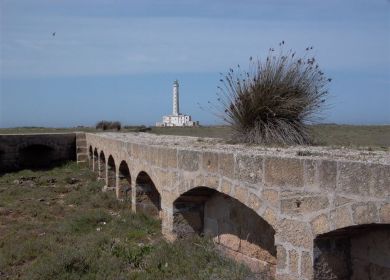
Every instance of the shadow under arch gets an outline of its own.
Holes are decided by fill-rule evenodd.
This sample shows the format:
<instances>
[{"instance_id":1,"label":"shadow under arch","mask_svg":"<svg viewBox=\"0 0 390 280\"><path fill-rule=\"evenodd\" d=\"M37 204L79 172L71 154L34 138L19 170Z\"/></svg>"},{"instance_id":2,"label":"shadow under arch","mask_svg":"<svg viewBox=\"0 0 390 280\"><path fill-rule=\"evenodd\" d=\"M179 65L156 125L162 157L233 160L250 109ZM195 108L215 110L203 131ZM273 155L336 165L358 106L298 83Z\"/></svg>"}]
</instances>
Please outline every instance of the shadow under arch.
<instances>
[{"instance_id":1,"label":"shadow under arch","mask_svg":"<svg viewBox=\"0 0 390 280\"><path fill-rule=\"evenodd\" d=\"M112 155L109 155L107 162L107 188L110 190L115 190L116 188L116 167L114 157L113 159Z\"/></svg>"},{"instance_id":2,"label":"shadow under arch","mask_svg":"<svg viewBox=\"0 0 390 280\"><path fill-rule=\"evenodd\" d=\"M57 155L55 149L47 145L41 144L32 144L19 149L19 167L22 169L28 168L31 169L45 169L49 168L63 164L66 160Z\"/></svg>"},{"instance_id":3,"label":"shadow under arch","mask_svg":"<svg viewBox=\"0 0 390 280\"><path fill-rule=\"evenodd\" d=\"M131 177L128 165L126 161L122 160L119 166L119 178L117 194L117 198L126 200L131 202Z\"/></svg>"},{"instance_id":4,"label":"shadow under arch","mask_svg":"<svg viewBox=\"0 0 390 280\"><path fill-rule=\"evenodd\" d=\"M152 180L149 175L145 171L141 171L138 175L136 179L136 212L139 212L151 215L155 217L160 217L161 205L161 196Z\"/></svg>"},{"instance_id":5,"label":"shadow under arch","mask_svg":"<svg viewBox=\"0 0 390 280\"><path fill-rule=\"evenodd\" d=\"M90 144L88 154L88 158L89 168L91 168L92 170L93 164L93 150L91 145Z\"/></svg>"},{"instance_id":6,"label":"shadow under arch","mask_svg":"<svg viewBox=\"0 0 390 280\"><path fill-rule=\"evenodd\" d=\"M337 279L389 279L390 271L390 224L367 224L365 225L351 226L335 230L318 236L314 239L313 266L314 280Z\"/></svg>"},{"instance_id":7,"label":"shadow under arch","mask_svg":"<svg viewBox=\"0 0 390 280\"><path fill-rule=\"evenodd\" d=\"M105 180L106 178L106 162L105 155L103 151L101 151L99 157L99 180Z\"/></svg>"},{"instance_id":8,"label":"shadow under arch","mask_svg":"<svg viewBox=\"0 0 390 280\"><path fill-rule=\"evenodd\" d=\"M98 148L95 148L93 154L94 168L94 172L98 174L99 172L99 155L97 149Z\"/></svg>"},{"instance_id":9,"label":"shadow under arch","mask_svg":"<svg viewBox=\"0 0 390 280\"><path fill-rule=\"evenodd\" d=\"M173 206L174 211L173 224L173 232L180 238L195 234L204 234L210 236L221 250L229 256L248 265L252 271L273 277L276 270L276 249L274 237L276 232L271 225L270 225L254 211L239 201L227 195L207 187L197 187L184 193L174 201Z\"/></svg>"}]
</instances>

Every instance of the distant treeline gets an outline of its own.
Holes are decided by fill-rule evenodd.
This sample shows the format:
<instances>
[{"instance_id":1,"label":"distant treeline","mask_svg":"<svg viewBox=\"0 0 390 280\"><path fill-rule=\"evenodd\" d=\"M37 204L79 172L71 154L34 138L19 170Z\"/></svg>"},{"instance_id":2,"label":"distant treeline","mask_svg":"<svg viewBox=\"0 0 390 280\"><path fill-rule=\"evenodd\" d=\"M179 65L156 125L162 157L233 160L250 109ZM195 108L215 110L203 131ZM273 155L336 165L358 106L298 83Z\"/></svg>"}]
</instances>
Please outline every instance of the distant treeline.
<instances>
[{"instance_id":1,"label":"distant treeline","mask_svg":"<svg viewBox=\"0 0 390 280\"><path fill-rule=\"evenodd\" d=\"M121 130L122 127L121 122L117 121L108 121L102 120L96 124L96 129L107 130L117 130L117 131Z\"/></svg>"}]
</instances>

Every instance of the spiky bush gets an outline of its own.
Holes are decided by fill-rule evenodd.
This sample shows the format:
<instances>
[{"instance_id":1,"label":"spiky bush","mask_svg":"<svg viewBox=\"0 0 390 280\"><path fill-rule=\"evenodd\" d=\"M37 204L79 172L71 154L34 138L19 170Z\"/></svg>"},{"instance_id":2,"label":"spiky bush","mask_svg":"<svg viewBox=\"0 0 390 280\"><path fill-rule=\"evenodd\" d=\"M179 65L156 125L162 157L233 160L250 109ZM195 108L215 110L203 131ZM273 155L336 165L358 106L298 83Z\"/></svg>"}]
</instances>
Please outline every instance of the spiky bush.
<instances>
[{"instance_id":1,"label":"spiky bush","mask_svg":"<svg viewBox=\"0 0 390 280\"><path fill-rule=\"evenodd\" d=\"M220 81L223 85L218 87L218 102L214 108L224 120L232 126L235 139L241 142L261 144L283 144L287 145L302 144L309 144L311 140L307 125L316 120L323 107L327 93L327 85L331 80L324 75L314 57L309 56L313 47L306 48L305 54L299 57L293 50L284 51L282 41L278 54L274 49L270 49L265 61L255 60L251 57L249 70L243 71L238 64L237 70L230 69L226 75L222 74Z\"/></svg>"}]
</instances>

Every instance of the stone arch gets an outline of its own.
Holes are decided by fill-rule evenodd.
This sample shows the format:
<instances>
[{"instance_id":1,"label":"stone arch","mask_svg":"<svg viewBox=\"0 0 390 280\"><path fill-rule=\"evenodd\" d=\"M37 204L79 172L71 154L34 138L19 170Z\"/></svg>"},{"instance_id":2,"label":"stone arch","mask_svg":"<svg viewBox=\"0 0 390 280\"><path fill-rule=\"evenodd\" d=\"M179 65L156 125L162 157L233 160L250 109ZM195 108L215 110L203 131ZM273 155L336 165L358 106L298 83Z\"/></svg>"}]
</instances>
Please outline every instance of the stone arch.
<instances>
[{"instance_id":1,"label":"stone arch","mask_svg":"<svg viewBox=\"0 0 390 280\"><path fill-rule=\"evenodd\" d=\"M107 162L107 189L111 190L115 190L116 188L116 168L115 161L112 155L109 155Z\"/></svg>"},{"instance_id":2,"label":"stone arch","mask_svg":"<svg viewBox=\"0 0 390 280\"><path fill-rule=\"evenodd\" d=\"M30 145L25 145L19 149L19 164L21 169L28 168L35 169L48 168L59 164L63 161L56 159L55 150L54 148L48 145L42 144L32 144Z\"/></svg>"},{"instance_id":3,"label":"stone arch","mask_svg":"<svg viewBox=\"0 0 390 280\"><path fill-rule=\"evenodd\" d=\"M160 217L161 205L161 196L151 178L145 171L141 171L138 175L136 179L136 212L140 212L151 215L156 217Z\"/></svg>"},{"instance_id":4,"label":"stone arch","mask_svg":"<svg viewBox=\"0 0 390 280\"><path fill-rule=\"evenodd\" d=\"M131 186L132 188L131 180L131 176L129 167L126 161L122 160L118 168L118 172L119 178L118 187L116 191L117 197L119 199L123 199L131 202Z\"/></svg>"},{"instance_id":5,"label":"stone arch","mask_svg":"<svg viewBox=\"0 0 390 280\"><path fill-rule=\"evenodd\" d=\"M367 224L365 225L350 226L325 233L317 236L314 240L313 263L314 280L331 279L386 279L390 274L390 224Z\"/></svg>"},{"instance_id":6,"label":"stone arch","mask_svg":"<svg viewBox=\"0 0 390 280\"><path fill-rule=\"evenodd\" d=\"M103 151L101 151L99 155L99 180L106 180L106 160L105 155Z\"/></svg>"},{"instance_id":7,"label":"stone arch","mask_svg":"<svg viewBox=\"0 0 390 280\"><path fill-rule=\"evenodd\" d=\"M173 233L179 237L183 237L194 234L203 234L211 236L218 247L229 256L246 264L255 272L260 272L274 277L276 269L276 257L275 234L274 228L253 210L236 199L211 188L201 186L192 189L180 195L173 203Z\"/></svg>"}]
</instances>

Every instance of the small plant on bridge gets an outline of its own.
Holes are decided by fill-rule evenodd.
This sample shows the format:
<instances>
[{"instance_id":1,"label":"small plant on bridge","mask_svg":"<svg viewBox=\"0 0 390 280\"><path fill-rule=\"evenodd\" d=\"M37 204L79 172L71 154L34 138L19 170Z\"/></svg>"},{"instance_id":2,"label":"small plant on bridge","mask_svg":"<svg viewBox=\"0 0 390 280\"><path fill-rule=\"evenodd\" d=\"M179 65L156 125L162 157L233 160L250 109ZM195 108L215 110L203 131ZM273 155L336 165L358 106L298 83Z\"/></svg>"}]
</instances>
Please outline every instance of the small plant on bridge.
<instances>
[{"instance_id":1,"label":"small plant on bridge","mask_svg":"<svg viewBox=\"0 0 390 280\"><path fill-rule=\"evenodd\" d=\"M232 126L234 133L234 138L240 142L262 144L282 144L286 145L303 144L309 144L311 140L307 125L315 121L324 104L327 93L327 84L332 80L324 75L316 61L310 54L313 47L307 47L304 55L298 56L293 50L283 51L284 41L279 44L280 49L277 53L272 47L264 61L250 58L250 66L248 71L242 70L238 64L237 70L230 69L226 75L222 74L220 81L222 85L218 87L218 104L212 104L217 111L217 115L221 117Z\"/></svg>"}]
</instances>

